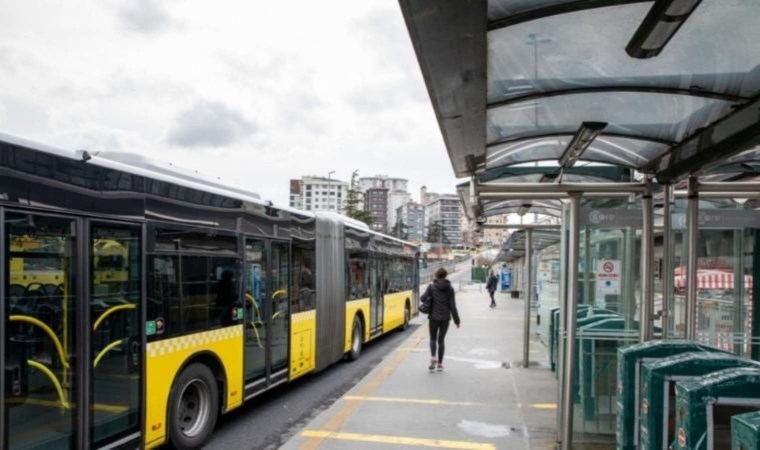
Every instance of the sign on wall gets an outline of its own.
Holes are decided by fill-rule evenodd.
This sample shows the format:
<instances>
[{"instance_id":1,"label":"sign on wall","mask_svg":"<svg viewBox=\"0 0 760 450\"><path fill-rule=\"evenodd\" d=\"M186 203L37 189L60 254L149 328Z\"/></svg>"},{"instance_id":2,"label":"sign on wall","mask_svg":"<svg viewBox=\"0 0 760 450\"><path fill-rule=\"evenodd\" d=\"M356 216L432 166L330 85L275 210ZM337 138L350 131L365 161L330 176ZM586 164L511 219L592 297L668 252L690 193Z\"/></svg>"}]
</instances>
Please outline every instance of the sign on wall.
<instances>
[{"instance_id":1,"label":"sign on wall","mask_svg":"<svg viewBox=\"0 0 760 450\"><path fill-rule=\"evenodd\" d=\"M601 260L597 262L596 279L597 280L596 285L597 296L602 298L606 295L619 295L621 292L621 260Z\"/></svg>"}]
</instances>

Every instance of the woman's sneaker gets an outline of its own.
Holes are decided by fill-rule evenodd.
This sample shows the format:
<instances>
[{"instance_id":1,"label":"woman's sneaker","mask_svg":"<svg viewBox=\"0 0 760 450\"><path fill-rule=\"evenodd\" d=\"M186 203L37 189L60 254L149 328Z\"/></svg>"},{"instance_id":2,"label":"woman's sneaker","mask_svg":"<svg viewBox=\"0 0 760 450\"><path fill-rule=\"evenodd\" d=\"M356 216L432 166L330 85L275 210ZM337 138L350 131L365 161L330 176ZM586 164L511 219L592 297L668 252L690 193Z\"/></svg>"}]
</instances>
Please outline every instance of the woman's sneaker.
<instances>
[{"instance_id":1,"label":"woman's sneaker","mask_svg":"<svg viewBox=\"0 0 760 450\"><path fill-rule=\"evenodd\" d=\"M434 359L432 359L428 368L430 372L434 371L436 368L436 360Z\"/></svg>"},{"instance_id":2,"label":"woman's sneaker","mask_svg":"<svg viewBox=\"0 0 760 450\"><path fill-rule=\"evenodd\" d=\"M444 369L442 363L437 363L436 371L438 372L442 372Z\"/></svg>"}]
</instances>

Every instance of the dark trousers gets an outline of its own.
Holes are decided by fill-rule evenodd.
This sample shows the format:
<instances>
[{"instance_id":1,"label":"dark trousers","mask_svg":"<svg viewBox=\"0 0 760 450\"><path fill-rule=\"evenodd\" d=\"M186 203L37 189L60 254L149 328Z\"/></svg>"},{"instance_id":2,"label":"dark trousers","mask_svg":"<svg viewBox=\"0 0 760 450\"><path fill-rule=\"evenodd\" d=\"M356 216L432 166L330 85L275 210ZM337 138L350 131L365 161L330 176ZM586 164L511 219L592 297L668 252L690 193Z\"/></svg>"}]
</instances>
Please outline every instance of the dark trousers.
<instances>
[{"instance_id":1,"label":"dark trousers","mask_svg":"<svg viewBox=\"0 0 760 450\"><path fill-rule=\"evenodd\" d=\"M491 301L491 304L495 304L495 299L494 297L495 291L492 290L488 290Z\"/></svg>"},{"instance_id":2,"label":"dark trousers","mask_svg":"<svg viewBox=\"0 0 760 450\"><path fill-rule=\"evenodd\" d=\"M444 355L445 347L444 341L450 322L449 320L431 320L429 322L430 345L431 355L432 359L436 357L436 347L437 349L437 353L438 363L442 363Z\"/></svg>"}]
</instances>

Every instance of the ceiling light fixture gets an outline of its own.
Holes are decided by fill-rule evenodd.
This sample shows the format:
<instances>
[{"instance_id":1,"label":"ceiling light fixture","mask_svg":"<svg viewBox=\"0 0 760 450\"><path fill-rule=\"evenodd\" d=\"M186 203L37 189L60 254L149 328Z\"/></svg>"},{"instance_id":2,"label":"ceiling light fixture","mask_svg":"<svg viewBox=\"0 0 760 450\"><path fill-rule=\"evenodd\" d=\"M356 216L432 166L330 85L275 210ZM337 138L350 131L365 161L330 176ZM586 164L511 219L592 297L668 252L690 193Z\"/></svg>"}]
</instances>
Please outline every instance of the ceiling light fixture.
<instances>
[{"instance_id":1,"label":"ceiling light fixture","mask_svg":"<svg viewBox=\"0 0 760 450\"><path fill-rule=\"evenodd\" d=\"M607 122L583 122L563 153L559 160L559 164L563 169L571 168L580 158L585 151L602 131L606 128Z\"/></svg>"},{"instance_id":2,"label":"ceiling light fixture","mask_svg":"<svg viewBox=\"0 0 760 450\"><path fill-rule=\"evenodd\" d=\"M654 4L626 47L626 51L631 57L641 59L651 58L659 55L670 40L702 0L657 0Z\"/></svg>"}]
</instances>

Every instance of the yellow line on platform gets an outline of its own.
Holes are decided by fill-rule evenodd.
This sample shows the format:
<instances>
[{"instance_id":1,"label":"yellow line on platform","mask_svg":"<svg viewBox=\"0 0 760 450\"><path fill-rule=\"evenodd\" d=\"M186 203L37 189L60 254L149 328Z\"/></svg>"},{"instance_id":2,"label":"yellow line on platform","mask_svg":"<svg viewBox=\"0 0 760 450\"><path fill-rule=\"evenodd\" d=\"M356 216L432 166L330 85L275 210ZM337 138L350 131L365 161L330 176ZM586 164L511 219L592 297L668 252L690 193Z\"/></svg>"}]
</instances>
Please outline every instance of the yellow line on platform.
<instances>
[{"instance_id":1,"label":"yellow line on platform","mask_svg":"<svg viewBox=\"0 0 760 450\"><path fill-rule=\"evenodd\" d=\"M344 400L355 401L364 401L387 402L408 403L419 404L442 405L469 406L483 406L483 403L450 401L434 399L415 399L409 398L387 397L378 397L362 396L348 395L343 397Z\"/></svg>"},{"instance_id":2,"label":"yellow line on platform","mask_svg":"<svg viewBox=\"0 0 760 450\"><path fill-rule=\"evenodd\" d=\"M368 396L377 390L380 386L395 370L411 351L407 350L396 353L387 361L380 371L375 373L372 377L359 387L355 394L361 396ZM340 408L339 408L323 427L325 432L337 432L343 424L347 420L356 412L361 404L361 402L347 402ZM401 345L406 348L414 348L421 342L426 331L422 326ZM301 445L300 450L317 450L326 437L319 435L309 437L306 442Z\"/></svg>"},{"instance_id":3,"label":"yellow line on platform","mask_svg":"<svg viewBox=\"0 0 760 450\"><path fill-rule=\"evenodd\" d=\"M468 450L496 450L494 444L462 441L416 438L398 436L376 435L340 432L333 432L321 430L306 430L301 433L302 436L306 437L376 443L441 448Z\"/></svg>"},{"instance_id":4,"label":"yellow line on platform","mask_svg":"<svg viewBox=\"0 0 760 450\"><path fill-rule=\"evenodd\" d=\"M538 403L534 404L530 405L531 408L540 409L557 409L557 404L555 403Z\"/></svg>"}]
</instances>

